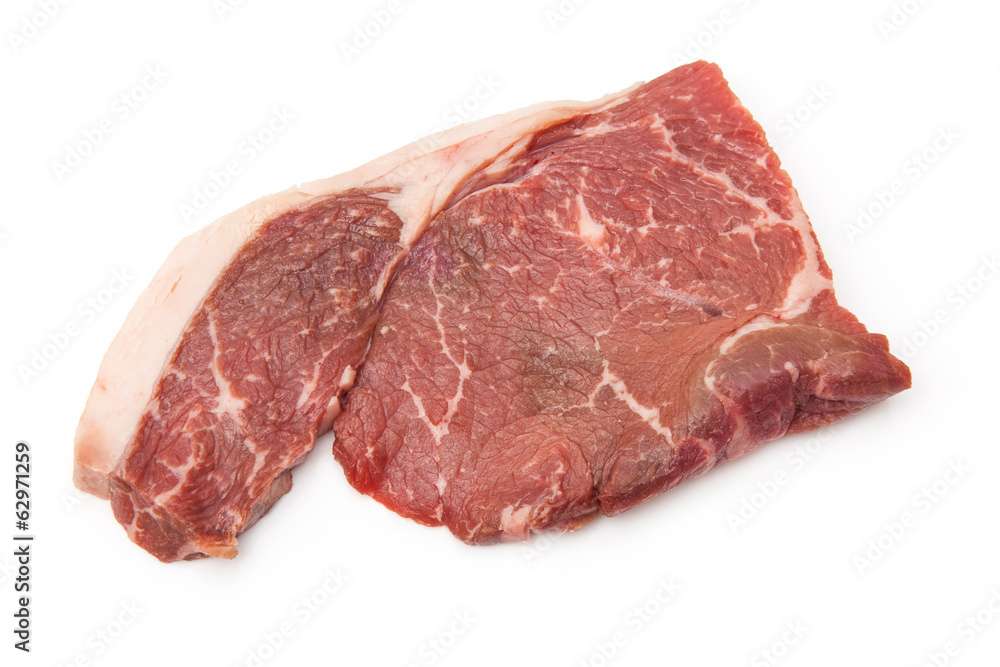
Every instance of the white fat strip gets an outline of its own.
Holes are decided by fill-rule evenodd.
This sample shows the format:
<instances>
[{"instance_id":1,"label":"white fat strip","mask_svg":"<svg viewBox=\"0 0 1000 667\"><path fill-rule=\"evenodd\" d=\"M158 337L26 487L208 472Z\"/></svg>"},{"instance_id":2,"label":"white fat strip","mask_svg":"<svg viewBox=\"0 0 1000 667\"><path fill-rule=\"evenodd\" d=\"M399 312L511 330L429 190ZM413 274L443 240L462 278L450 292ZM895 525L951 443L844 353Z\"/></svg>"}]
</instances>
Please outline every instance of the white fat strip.
<instances>
[{"instance_id":1,"label":"white fat strip","mask_svg":"<svg viewBox=\"0 0 1000 667\"><path fill-rule=\"evenodd\" d=\"M438 331L440 344L443 352L448 359L458 370L458 385L454 395L448 401L448 407L439 427L434 433L437 445L440 446L442 437L448 433L450 422L456 413L459 405L464 396L464 383L471 376L472 372L467 362L467 355L463 355L461 363L456 359L447 343L446 332L441 319L443 309L440 299L434 290L432 281L431 290L435 294L436 310L434 318Z\"/></svg>"},{"instance_id":2,"label":"white fat strip","mask_svg":"<svg viewBox=\"0 0 1000 667\"><path fill-rule=\"evenodd\" d=\"M349 363L344 369L340 379L339 387L343 390L348 390L353 386L357 372Z\"/></svg>"},{"instance_id":3,"label":"white fat strip","mask_svg":"<svg viewBox=\"0 0 1000 667\"><path fill-rule=\"evenodd\" d=\"M530 519L531 505L524 505L516 508L512 505L508 505L501 511L500 524L500 528L503 533L518 535L524 533L528 522Z\"/></svg>"},{"instance_id":4,"label":"white fat strip","mask_svg":"<svg viewBox=\"0 0 1000 667\"><path fill-rule=\"evenodd\" d=\"M213 360L209 365L219 392L216 406L212 411L221 419L224 414L229 414L236 424L241 424L240 412L248 407L245 399L237 397L232 393L229 381L224 377L220 362L220 351L216 325L210 312L208 315L209 333L213 348Z\"/></svg>"},{"instance_id":5,"label":"white fat strip","mask_svg":"<svg viewBox=\"0 0 1000 667\"><path fill-rule=\"evenodd\" d=\"M757 331L778 327L788 326L787 323L781 321L765 315L760 315L746 323L722 341L719 348L720 355L728 354L734 344L739 340L748 334Z\"/></svg>"},{"instance_id":6,"label":"white fat strip","mask_svg":"<svg viewBox=\"0 0 1000 667\"><path fill-rule=\"evenodd\" d=\"M792 220L788 221L799 232L806 255L805 263L789 284L785 299L781 307L781 316L785 319L791 319L808 311L813 299L822 292L833 289L832 280L821 273L819 247L812 233L810 224L803 210L797 196L791 202L794 214Z\"/></svg>"},{"instance_id":7,"label":"white fat strip","mask_svg":"<svg viewBox=\"0 0 1000 667\"><path fill-rule=\"evenodd\" d=\"M561 460L552 476L553 480L547 489L544 495L532 504L515 506L510 504L502 510L500 520L501 532L518 535L523 534L530 525L533 513L536 522L542 522L548 517L552 510L552 501L558 498L562 492L562 484L566 469ZM442 482L439 477L439 490Z\"/></svg>"},{"instance_id":8,"label":"white fat strip","mask_svg":"<svg viewBox=\"0 0 1000 667\"><path fill-rule=\"evenodd\" d=\"M606 229L604 225L594 220L589 211L584 201L582 193L576 196L578 212L578 231L580 236L587 244L596 249L601 248L604 244L606 233Z\"/></svg>"},{"instance_id":9,"label":"white fat strip","mask_svg":"<svg viewBox=\"0 0 1000 667\"><path fill-rule=\"evenodd\" d=\"M557 469L554 475L554 480L549 488L553 498L558 497L558 496L562 489L562 483L566 470L562 461L559 461Z\"/></svg>"},{"instance_id":10,"label":"white fat strip","mask_svg":"<svg viewBox=\"0 0 1000 667\"><path fill-rule=\"evenodd\" d=\"M312 395L318 384L319 376L323 363L326 358L326 354L325 356L315 364L310 379L304 382L299 398L296 405L296 410L300 409L308 402Z\"/></svg>"},{"instance_id":11,"label":"white fat strip","mask_svg":"<svg viewBox=\"0 0 1000 667\"><path fill-rule=\"evenodd\" d=\"M432 434L438 442L440 437L439 433L440 427L432 422L427 415L422 399L411 387L407 379L400 388L410 395L418 412L417 417L424 422L431 431Z\"/></svg>"},{"instance_id":12,"label":"white fat strip","mask_svg":"<svg viewBox=\"0 0 1000 667\"><path fill-rule=\"evenodd\" d=\"M587 128L581 132L578 136L585 138L593 138L615 133L621 131L624 127L603 121L602 122Z\"/></svg>"},{"instance_id":13,"label":"white fat strip","mask_svg":"<svg viewBox=\"0 0 1000 667\"><path fill-rule=\"evenodd\" d=\"M440 446L442 439L448 432L450 420L457 411L459 403L463 397L464 382L471 374L471 370L465 362L456 365L459 371L459 384L456 392L448 402L446 413L439 424L434 424L427 415L422 399L410 386L407 379L400 388L410 394L418 412L418 418L424 421L437 445ZM435 459L439 459L439 453L435 449Z\"/></svg>"},{"instance_id":14,"label":"white fat strip","mask_svg":"<svg viewBox=\"0 0 1000 667\"><path fill-rule=\"evenodd\" d=\"M126 533L131 541L136 542L140 531L137 525L137 521L139 516L142 511L133 507L133 518L131 522L125 526Z\"/></svg>"},{"instance_id":15,"label":"white fat strip","mask_svg":"<svg viewBox=\"0 0 1000 667\"><path fill-rule=\"evenodd\" d=\"M612 373L609 368L609 362L605 359L603 372L601 380L591 395L590 401L591 406L598 391L604 386L610 386L615 393L617 398L626 404L630 410L636 414L658 434L665 438L670 445L674 445L671 429L661 423L659 417L659 410L642 405L630 392L625 382Z\"/></svg>"},{"instance_id":16,"label":"white fat strip","mask_svg":"<svg viewBox=\"0 0 1000 667\"><path fill-rule=\"evenodd\" d=\"M246 449L253 453L255 458L254 466L246 482L248 487L256 477L258 473L262 468L266 461L266 456L267 452L257 446L256 442L249 438L245 438L244 443Z\"/></svg>"},{"instance_id":17,"label":"white fat strip","mask_svg":"<svg viewBox=\"0 0 1000 667\"><path fill-rule=\"evenodd\" d=\"M196 461L195 452L192 452L188 459L181 465L176 467L170 466L165 466L176 476L177 480L176 484L170 489L159 494L152 500L154 504L161 507L165 506L167 501L178 493L185 481L188 473L194 466Z\"/></svg>"}]
</instances>

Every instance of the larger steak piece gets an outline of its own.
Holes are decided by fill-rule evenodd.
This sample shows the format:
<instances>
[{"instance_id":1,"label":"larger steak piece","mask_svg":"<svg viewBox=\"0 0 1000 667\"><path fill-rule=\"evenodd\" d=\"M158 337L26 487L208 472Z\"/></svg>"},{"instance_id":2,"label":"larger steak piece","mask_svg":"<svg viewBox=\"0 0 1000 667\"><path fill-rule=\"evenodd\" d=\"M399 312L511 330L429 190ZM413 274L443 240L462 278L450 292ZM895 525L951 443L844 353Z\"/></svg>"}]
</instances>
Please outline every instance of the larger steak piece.
<instances>
[{"instance_id":1,"label":"larger steak piece","mask_svg":"<svg viewBox=\"0 0 1000 667\"><path fill-rule=\"evenodd\" d=\"M834 298L831 274L796 193L757 123L733 95L716 66L700 63L680 68L632 92L609 108L586 113L537 134L505 166L471 175L459 198L436 218L406 258L387 291L370 351L336 425L334 451L353 485L397 512L427 525L446 525L459 539L476 544L527 539L531 530L574 529L600 513L614 515L786 433L803 431L834 422L910 386L909 369L889 354L886 337L871 334Z\"/></svg>"}]
</instances>

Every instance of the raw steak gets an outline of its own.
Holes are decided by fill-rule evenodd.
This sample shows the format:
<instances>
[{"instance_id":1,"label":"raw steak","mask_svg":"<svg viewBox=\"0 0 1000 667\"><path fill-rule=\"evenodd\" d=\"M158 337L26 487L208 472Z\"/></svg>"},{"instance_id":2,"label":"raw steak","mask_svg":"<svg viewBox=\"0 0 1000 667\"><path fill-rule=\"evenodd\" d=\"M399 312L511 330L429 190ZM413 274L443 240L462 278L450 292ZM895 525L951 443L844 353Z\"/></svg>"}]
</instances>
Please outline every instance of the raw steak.
<instances>
[{"instance_id":1,"label":"raw steak","mask_svg":"<svg viewBox=\"0 0 1000 667\"><path fill-rule=\"evenodd\" d=\"M830 423L909 386L909 371L833 297L830 274L793 189L757 126L712 65L697 62L644 85L595 102L547 104L450 130L345 174L266 197L180 243L134 307L105 357L77 432L75 481L82 489L107 498L131 539L163 561L236 554L237 535L258 520L291 485L291 471L341 412L341 398L358 378L337 425L336 454L352 484L407 517L448 527L468 543L526 538L531 530L574 528L600 512L613 514L782 434Z\"/></svg>"},{"instance_id":2,"label":"raw steak","mask_svg":"<svg viewBox=\"0 0 1000 667\"><path fill-rule=\"evenodd\" d=\"M382 294L400 258L471 171L481 171L535 132L606 103L547 104L451 130L409 146L349 173L264 198L225 217L179 244L138 300L106 354L77 431L74 481L80 489L110 499L116 517L132 540L163 561L236 554L236 535L256 522L291 485L290 469L302 460L341 409L338 398L350 385L366 351Z\"/></svg>"},{"instance_id":3,"label":"raw steak","mask_svg":"<svg viewBox=\"0 0 1000 667\"><path fill-rule=\"evenodd\" d=\"M831 423L909 387L909 370L889 353L885 336L872 334L835 300L831 275L796 193L759 126L731 92L716 65L698 63L676 69L600 110L588 112L532 136L504 165L474 173L410 251L386 292L371 348L336 424L334 451L352 485L404 516L429 525L446 525L459 539L476 544L527 539L531 530L574 529L600 513L615 515L770 440Z\"/></svg>"}]
</instances>

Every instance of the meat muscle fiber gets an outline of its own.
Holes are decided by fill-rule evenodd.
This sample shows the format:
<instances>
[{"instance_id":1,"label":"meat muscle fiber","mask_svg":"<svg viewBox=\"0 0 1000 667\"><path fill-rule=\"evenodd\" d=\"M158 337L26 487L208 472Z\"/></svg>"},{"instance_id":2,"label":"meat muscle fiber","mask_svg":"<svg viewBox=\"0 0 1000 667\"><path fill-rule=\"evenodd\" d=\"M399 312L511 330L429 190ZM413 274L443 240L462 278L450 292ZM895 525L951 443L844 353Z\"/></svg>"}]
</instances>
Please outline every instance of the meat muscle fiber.
<instances>
[{"instance_id":1,"label":"meat muscle fiber","mask_svg":"<svg viewBox=\"0 0 1000 667\"><path fill-rule=\"evenodd\" d=\"M291 485L291 470L332 424L335 453L353 487L422 524L444 525L469 544L524 539L534 530L576 528L600 513L614 515L775 437L828 424L909 387L909 370L834 297L831 275L800 202L760 128L731 92L716 65L694 62L650 82L592 103L547 104L450 130L343 175L261 199L182 242L138 301L104 359L77 433L75 481L83 489L108 498L131 539L163 561L236 554L237 534L254 524Z\"/></svg>"}]
</instances>

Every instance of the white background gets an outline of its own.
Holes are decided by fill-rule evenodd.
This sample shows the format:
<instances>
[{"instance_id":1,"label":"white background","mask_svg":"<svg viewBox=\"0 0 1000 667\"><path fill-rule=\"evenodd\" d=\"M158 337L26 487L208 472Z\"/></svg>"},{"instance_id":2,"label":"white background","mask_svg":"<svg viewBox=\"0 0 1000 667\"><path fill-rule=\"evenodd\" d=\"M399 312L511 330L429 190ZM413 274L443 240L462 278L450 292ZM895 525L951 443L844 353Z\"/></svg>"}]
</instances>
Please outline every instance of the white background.
<instances>
[{"instance_id":1,"label":"white background","mask_svg":"<svg viewBox=\"0 0 1000 667\"><path fill-rule=\"evenodd\" d=\"M12 547L0 546L0 633L4 665L254 665L254 653L267 665L651 665L922 665L953 642L937 664L995 665L1000 648L1000 581L997 329L1000 281L989 263L1000 249L998 214L998 4L984 1L907 2L890 33L891 1L720 0L710 3L593 0L577 5L553 2L404 2L385 28L349 60L342 47L389 1L345 3L249 1L220 16L216 2L68 2L46 20L38 2L15 0L3 5L0 257L3 327L0 541L13 544L13 444L27 440L33 452L32 654L13 650ZM837 282L838 298L912 366L915 388L845 422L821 441L810 435L785 438L615 519L600 519L576 534L522 544L472 549L446 532L406 521L348 487L324 437L295 475L295 488L241 541L238 558L163 565L129 542L105 502L75 492L71 484L73 431L103 353L137 295L178 240L233 208L291 184L334 175L450 124L464 101L475 118L550 99L590 99L657 75L694 56L719 62L734 89L764 126L802 196ZM232 158L242 169L192 220L179 211ZM295 120L250 161L240 145L283 107ZM69 174L55 167L106 118L113 128ZM129 276L127 287L91 315L85 302L104 297L116 270ZM36 375L24 371L52 339L65 342ZM162 69L164 81L137 92L147 67ZM350 579L330 596L321 587L336 570ZM275 652L265 643L285 622L292 632ZM656 601L662 579L681 588L669 602ZM851 235L861 207L876 212L867 228ZM745 500L757 508L744 526L732 523ZM122 119L122 93L145 98ZM879 200L898 178L896 199L880 211ZM481 77L494 80L495 91L474 98ZM933 163L921 170L911 159L926 150ZM322 600L306 618L300 599Z\"/></svg>"}]
</instances>

